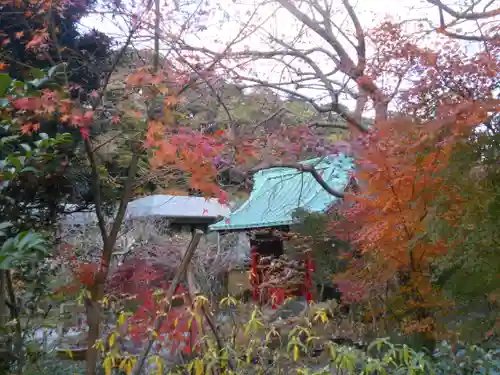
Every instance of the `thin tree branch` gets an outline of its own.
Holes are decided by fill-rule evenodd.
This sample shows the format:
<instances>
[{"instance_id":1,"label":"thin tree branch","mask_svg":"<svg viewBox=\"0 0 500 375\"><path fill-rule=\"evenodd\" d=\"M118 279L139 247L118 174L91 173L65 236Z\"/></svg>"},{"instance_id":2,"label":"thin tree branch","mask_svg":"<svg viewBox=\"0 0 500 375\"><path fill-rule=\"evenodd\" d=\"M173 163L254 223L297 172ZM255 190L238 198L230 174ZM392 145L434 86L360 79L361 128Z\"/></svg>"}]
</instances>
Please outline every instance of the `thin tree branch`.
<instances>
[{"instance_id":1,"label":"thin tree branch","mask_svg":"<svg viewBox=\"0 0 500 375\"><path fill-rule=\"evenodd\" d=\"M317 104L315 99L308 97L293 90L283 87L278 84L269 82L255 78L246 76L242 76L238 74L238 78L258 84L253 86L260 86L267 87L278 90L301 99L309 103L320 113L334 112L341 116L349 125L351 125L361 132L365 134L368 130L363 124L355 119L355 117L348 113L340 104L336 102L332 102L328 104L322 105Z\"/></svg>"},{"instance_id":2,"label":"thin tree branch","mask_svg":"<svg viewBox=\"0 0 500 375\"><path fill-rule=\"evenodd\" d=\"M200 230L196 230L186 251L181 263L169 288L166 293L165 300L165 307L163 313L159 315L156 319L153 332L150 333L148 341L137 361L130 375L139 375L143 369L145 361L156 339L156 334L162 326L171 308L171 302L177 288L181 280L184 276L202 236L203 232Z\"/></svg>"},{"instance_id":3,"label":"thin tree branch","mask_svg":"<svg viewBox=\"0 0 500 375\"><path fill-rule=\"evenodd\" d=\"M331 187L323 178L314 165L308 165L300 163L272 163L268 164L262 165L252 169L247 174L253 175L259 171L268 169L273 168L286 168L295 169L301 172L306 173L310 173L320 186L331 195L337 198L344 198L344 193L336 190Z\"/></svg>"},{"instance_id":4,"label":"thin tree branch","mask_svg":"<svg viewBox=\"0 0 500 375\"><path fill-rule=\"evenodd\" d=\"M24 358L23 350L22 329L19 314L19 308L16 301L15 293L12 280L11 271L7 270L5 274L6 278L6 284L11 306L11 310L12 316L15 321L15 330L16 334L15 343L15 348L18 358L18 374L23 374Z\"/></svg>"},{"instance_id":5,"label":"thin tree branch","mask_svg":"<svg viewBox=\"0 0 500 375\"><path fill-rule=\"evenodd\" d=\"M453 17L458 19L471 20L475 20L489 18L494 17L500 14L500 7L489 11L477 12L460 12L455 10L449 6L445 4L440 0L426 0L427 2L436 6L443 11L447 13ZM490 1L490 5L492 4Z\"/></svg>"},{"instance_id":6,"label":"thin tree branch","mask_svg":"<svg viewBox=\"0 0 500 375\"><path fill-rule=\"evenodd\" d=\"M102 208L101 193L101 181L94 152L93 152L91 143L89 139L85 137L84 142L84 146L90 165L91 169L93 197L94 207L97 218L98 224L104 244L107 244L108 235L106 227L106 223L103 212Z\"/></svg>"}]
</instances>

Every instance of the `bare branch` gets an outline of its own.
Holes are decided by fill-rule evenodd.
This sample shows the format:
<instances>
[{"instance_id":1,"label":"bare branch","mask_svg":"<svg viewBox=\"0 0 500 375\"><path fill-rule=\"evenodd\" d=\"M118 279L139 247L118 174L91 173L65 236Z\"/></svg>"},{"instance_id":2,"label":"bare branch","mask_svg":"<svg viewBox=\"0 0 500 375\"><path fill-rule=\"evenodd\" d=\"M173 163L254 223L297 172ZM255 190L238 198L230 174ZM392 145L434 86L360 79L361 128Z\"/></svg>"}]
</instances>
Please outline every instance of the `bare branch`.
<instances>
[{"instance_id":1,"label":"bare branch","mask_svg":"<svg viewBox=\"0 0 500 375\"><path fill-rule=\"evenodd\" d=\"M284 163L282 164L278 163L274 164L268 164L251 169L249 172L250 175L257 173L259 171L272 168L288 168L295 169L301 172L310 173L320 186L331 195L338 198L344 198L344 193L336 190L329 186L327 182L323 178L314 165L309 165L298 163Z\"/></svg>"},{"instance_id":2,"label":"bare branch","mask_svg":"<svg viewBox=\"0 0 500 375\"><path fill-rule=\"evenodd\" d=\"M350 114L337 102L332 102L328 104L322 105L317 104L315 99L308 97L293 90L283 87L279 84L269 82L246 76L238 75L240 79L256 83L255 87L256 86L260 86L272 88L283 92L301 99L313 105L316 110L321 113L335 112L342 118L350 125L354 127L359 131L363 133L366 133L368 129L359 121L357 121L355 117Z\"/></svg>"},{"instance_id":3,"label":"bare branch","mask_svg":"<svg viewBox=\"0 0 500 375\"><path fill-rule=\"evenodd\" d=\"M482 32L479 22L481 20L493 19L500 15L500 8L496 8L492 10L488 10L486 9L494 3L490 1L486 4L482 12L474 12L472 8L476 5L473 1L472 5L463 11L457 11L445 4L440 0L425 0L429 3L438 7L439 15L439 27L438 31L444 35L454 39L476 42L486 42L499 40L500 34L486 35ZM460 21L475 21L478 27L479 35L469 34L465 34L448 30L451 26L455 26ZM445 13L453 17L454 20L448 24L446 24L444 15Z\"/></svg>"},{"instance_id":4,"label":"bare branch","mask_svg":"<svg viewBox=\"0 0 500 375\"><path fill-rule=\"evenodd\" d=\"M489 18L494 17L500 15L500 8L496 8L492 10L480 12L460 12L455 10L449 6L445 4L440 0L426 0L427 2L436 6L443 11L447 13L453 17L459 19L471 20L475 20ZM491 6L492 2L489 3Z\"/></svg>"}]
</instances>

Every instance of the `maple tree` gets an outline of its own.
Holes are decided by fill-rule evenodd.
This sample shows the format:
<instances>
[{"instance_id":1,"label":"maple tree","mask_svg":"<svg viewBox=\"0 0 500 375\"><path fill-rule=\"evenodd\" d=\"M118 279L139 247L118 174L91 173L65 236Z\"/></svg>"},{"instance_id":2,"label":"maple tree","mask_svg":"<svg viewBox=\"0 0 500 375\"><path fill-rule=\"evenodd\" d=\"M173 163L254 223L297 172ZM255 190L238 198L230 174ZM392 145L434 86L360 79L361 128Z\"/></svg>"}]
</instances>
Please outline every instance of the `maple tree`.
<instances>
[{"instance_id":1,"label":"maple tree","mask_svg":"<svg viewBox=\"0 0 500 375\"><path fill-rule=\"evenodd\" d=\"M364 299L378 300L390 290L388 301L382 301L405 332L422 332L429 337L436 337L443 327L437 327L436 312L443 312L451 306L434 281L436 264L445 259L457 245L458 238L451 239L437 234L431 228L437 217L453 228L460 223L468 204L458 185L445 177L453 168L456 152L485 124L489 124L496 115L500 104L495 95L496 79L498 75L498 45L494 43L476 55L466 56L454 40L446 40L441 53L409 43L397 24L385 23L371 34L381 42L382 63L370 68L373 74L381 74L390 66L409 67L414 76L412 85L399 91L395 97L401 113L390 120L378 121L366 135L360 137L356 150L358 168L356 175L362 187L360 194L347 194L342 212L346 220L334 222L332 230L342 234L360 248L363 258L352 262L352 267L347 273L335 277L363 283L365 287ZM471 164L461 167L470 172L476 166ZM444 196L447 203L445 211L440 204ZM394 51L401 39L405 47Z\"/></svg>"}]
</instances>

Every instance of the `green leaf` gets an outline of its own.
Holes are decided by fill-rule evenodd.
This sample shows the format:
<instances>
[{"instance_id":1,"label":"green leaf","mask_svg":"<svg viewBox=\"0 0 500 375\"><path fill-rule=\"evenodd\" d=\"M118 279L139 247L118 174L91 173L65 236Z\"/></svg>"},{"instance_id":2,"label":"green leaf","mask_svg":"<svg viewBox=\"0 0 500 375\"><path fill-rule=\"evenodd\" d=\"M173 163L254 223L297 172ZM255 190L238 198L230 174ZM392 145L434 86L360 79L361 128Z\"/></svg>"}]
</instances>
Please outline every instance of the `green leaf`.
<instances>
[{"instance_id":1,"label":"green leaf","mask_svg":"<svg viewBox=\"0 0 500 375\"><path fill-rule=\"evenodd\" d=\"M15 135L11 136L3 137L4 138L0 139L0 145L2 145L2 146L7 143L12 142L18 139L19 139L19 135Z\"/></svg>"},{"instance_id":2,"label":"green leaf","mask_svg":"<svg viewBox=\"0 0 500 375\"><path fill-rule=\"evenodd\" d=\"M31 152L32 150L30 145L25 143L21 143L20 146L21 147L27 152Z\"/></svg>"},{"instance_id":3,"label":"green leaf","mask_svg":"<svg viewBox=\"0 0 500 375\"><path fill-rule=\"evenodd\" d=\"M46 74L42 70L35 68L31 68L29 72L29 75L34 78L44 78Z\"/></svg>"},{"instance_id":4,"label":"green leaf","mask_svg":"<svg viewBox=\"0 0 500 375\"><path fill-rule=\"evenodd\" d=\"M10 171L4 170L6 171L2 171L0 175L4 183L5 182L12 180L14 177L14 173L13 173Z\"/></svg>"},{"instance_id":5,"label":"green leaf","mask_svg":"<svg viewBox=\"0 0 500 375\"><path fill-rule=\"evenodd\" d=\"M9 106L10 102L7 98L0 98L0 108L5 108Z\"/></svg>"},{"instance_id":6,"label":"green leaf","mask_svg":"<svg viewBox=\"0 0 500 375\"><path fill-rule=\"evenodd\" d=\"M0 250L0 254L5 255L6 255L10 254L15 247L15 238L8 238L3 244Z\"/></svg>"},{"instance_id":7,"label":"green leaf","mask_svg":"<svg viewBox=\"0 0 500 375\"><path fill-rule=\"evenodd\" d=\"M34 87L37 88L41 88L42 86L50 81L50 80L51 79L43 77L45 78L38 78L28 81L26 81Z\"/></svg>"},{"instance_id":8,"label":"green leaf","mask_svg":"<svg viewBox=\"0 0 500 375\"><path fill-rule=\"evenodd\" d=\"M65 62L64 62L50 68L48 72L48 77L53 78L54 78L58 76L63 76L66 72L67 63Z\"/></svg>"},{"instance_id":9,"label":"green leaf","mask_svg":"<svg viewBox=\"0 0 500 375\"><path fill-rule=\"evenodd\" d=\"M18 244L18 249L23 252L36 249L39 250L43 250L43 246L45 242L43 238L40 236L36 234L31 232L27 232L20 235L20 240Z\"/></svg>"},{"instance_id":10,"label":"green leaf","mask_svg":"<svg viewBox=\"0 0 500 375\"><path fill-rule=\"evenodd\" d=\"M4 96L6 93L11 84L12 80L11 78L8 74L4 73L0 73L0 96Z\"/></svg>"},{"instance_id":11,"label":"green leaf","mask_svg":"<svg viewBox=\"0 0 500 375\"><path fill-rule=\"evenodd\" d=\"M12 227L13 224L10 222L0 222L0 230L4 230L8 228Z\"/></svg>"},{"instance_id":12,"label":"green leaf","mask_svg":"<svg viewBox=\"0 0 500 375\"><path fill-rule=\"evenodd\" d=\"M4 256L0 255L0 268L1 270L5 270L10 268L9 265L11 264L10 259L10 257L6 256Z\"/></svg>"},{"instance_id":13,"label":"green leaf","mask_svg":"<svg viewBox=\"0 0 500 375\"><path fill-rule=\"evenodd\" d=\"M35 167L30 166L23 168L21 171L21 173L26 173L30 172L31 173L38 174L39 170L38 171Z\"/></svg>"},{"instance_id":14,"label":"green leaf","mask_svg":"<svg viewBox=\"0 0 500 375\"><path fill-rule=\"evenodd\" d=\"M25 88L25 86L26 86L24 82L16 80L13 80L12 82L12 86L15 88Z\"/></svg>"},{"instance_id":15,"label":"green leaf","mask_svg":"<svg viewBox=\"0 0 500 375\"><path fill-rule=\"evenodd\" d=\"M20 170L22 168L23 164L23 162L21 158L17 156L11 155L10 154L7 158L8 162L13 165L16 170Z\"/></svg>"},{"instance_id":16,"label":"green leaf","mask_svg":"<svg viewBox=\"0 0 500 375\"><path fill-rule=\"evenodd\" d=\"M8 222L3 222L1 223L0 224L0 237L6 237L7 235L6 229L9 229L7 228L12 227L12 223Z\"/></svg>"}]
</instances>

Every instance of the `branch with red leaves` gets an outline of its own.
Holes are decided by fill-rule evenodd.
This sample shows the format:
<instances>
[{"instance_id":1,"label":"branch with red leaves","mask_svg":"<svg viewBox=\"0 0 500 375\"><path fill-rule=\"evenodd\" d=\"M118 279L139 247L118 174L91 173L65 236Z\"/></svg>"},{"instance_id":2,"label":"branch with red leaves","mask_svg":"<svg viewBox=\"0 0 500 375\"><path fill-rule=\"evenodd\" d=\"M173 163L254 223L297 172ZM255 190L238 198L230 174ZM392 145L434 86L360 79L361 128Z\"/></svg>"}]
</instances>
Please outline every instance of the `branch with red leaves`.
<instances>
[{"instance_id":1,"label":"branch with red leaves","mask_svg":"<svg viewBox=\"0 0 500 375\"><path fill-rule=\"evenodd\" d=\"M136 375L140 374L144 365L146 359L156 339L155 333L160 329L165 320L165 318L170 310L173 297L178 285L185 275L189 265L203 233L202 231L196 230L188 247L185 253L181 263L173 280L165 296L165 304L164 313L161 313L157 318L152 333L150 333L148 341L143 351L139 357L131 373L132 375Z\"/></svg>"}]
</instances>

